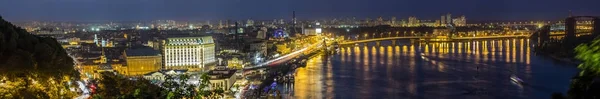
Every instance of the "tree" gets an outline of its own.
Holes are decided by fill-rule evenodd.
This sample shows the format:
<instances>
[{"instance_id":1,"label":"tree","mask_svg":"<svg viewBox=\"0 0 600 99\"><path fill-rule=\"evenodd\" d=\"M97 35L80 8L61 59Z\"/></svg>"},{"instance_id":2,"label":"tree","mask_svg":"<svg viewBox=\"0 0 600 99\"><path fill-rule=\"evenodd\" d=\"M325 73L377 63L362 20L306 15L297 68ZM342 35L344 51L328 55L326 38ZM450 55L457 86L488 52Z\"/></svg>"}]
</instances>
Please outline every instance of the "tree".
<instances>
[{"instance_id":1,"label":"tree","mask_svg":"<svg viewBox=\"0 0 600 99\"><path fill-rule=\"evenodd\" d=\"M189 75L180 75L179 78L180 79L179 84L180 85L179 89L181 93L184 97L194 97L194 96L196 92L194 89L195 89L195 86L191 84L187 84L187 82L189 79L190 78Z\"/></svg>"},{"instance_id":2,"label":"tree","mask_svg":"<svg viewBox=\"0 0 600 99\"><path fill-rule=\"evenodd\" d=\"M205 74L202 74L199 80L201 80L198 82L200 82L198 86L199 92L198 90L197 96L200 97L207 97L211 95L211 92L209 90L210 80L209 82L210 76L209 78L208 74L204 73Z\"/></svg>"},{"instance_id":3,"label":"tree","mask_svg":"<svg viewBox=\"0 0 600 99\"><path fill-rule=\"evenodd\" d=\"M62 47L54 38L48 37L41 37L33 35L25 30L10 23L0 18L0 80L3 84L0 88L0 98L56 98L77 96L76 92L69 91L69 82L76 81L80 74L73 68L74 64L73 59L69 57L65 50Z\"/></svg>"},{"instance_id":4,"label":"tree","mask_svg":"<svg viewBox=\"0 0 600 99\"><path fill-rule=\"evenodd\" d=\"M163 89L158 86L151 83L147 80L142 78L137 78L137 80L131 80L128 78L123 77L110 72L103 72L102 75L102 79L98 82L98 86L97 93L92 97L97 98L107 98L111 99L124 98L128 99L131 98L138 98L138 99L142 98L146 99L147 98L158 98L162 97L160 93Z\"/></svg>"},{"instance_id":5,"label":"tree","mask_svg":"<svg viewBox=\"0 0 600 99\"><path fill-rule=\"evenodd\" d=\"M218 97L223 96L224 92L225 91L221 88L216 88L216 89L212 91L213 96L217 96Z\"/></svg>"},{"instance_id":6,"label":"tree","mask_svg":"<svg viewBox=\"0 0 600 99\"><path fill-rule=\"evenodd\" d=\"M583 62L578 66L582 71L576 76L571 80L570 88L567 94L568 97L574 99L585 99L589 98L600 97L599 92L600 83L598 83L599 76L600 72L600 39L596 39L591 42L578 45L575 49L576 56L575 57Z\"/></svg>"},{"instance_id":7,"label":"tree","mask_svg":"<svg viewBox=\"0 0 600 99\"><path fill-rule=\"evenodd\" d=\"M600 39L596 39L590 43L586 44L587 43L581 44L575 48L575 52L576 54L575 58L576 58L582 61L582 63L577 67L583 70L583 72L590 72L594 74L596 74L600 73Z\"/></svg>"}]
</instances>

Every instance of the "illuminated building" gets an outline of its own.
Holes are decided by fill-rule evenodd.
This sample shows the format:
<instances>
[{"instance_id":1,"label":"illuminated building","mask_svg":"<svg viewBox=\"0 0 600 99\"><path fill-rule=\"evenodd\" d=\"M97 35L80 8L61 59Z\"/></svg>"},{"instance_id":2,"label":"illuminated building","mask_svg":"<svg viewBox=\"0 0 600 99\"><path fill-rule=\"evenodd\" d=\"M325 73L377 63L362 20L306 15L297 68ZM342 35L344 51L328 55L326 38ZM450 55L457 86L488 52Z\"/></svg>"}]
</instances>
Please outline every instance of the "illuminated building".
<instances>
[{"instance_id":1,"label":"illuminated building","mask_svg":"<svg viewBox=\"0 0 600 99\"><path fill-rule=\"evenodd\" d=\"M219 29L224 28L222 20L219 20L218 30Z\"/></svg>"},{"instance_id":2,"label":"illuminated building","mask_svg":"<svg viewBox=\"0 0 600 99\"><path fill-rule=\"evenodd\" d=\"M380 15L380 17L378 17L377 21L377 25L382 25L383 23L383 19Z\"/></svg>"},{"instance_id":3,"label":"illuminated building","mask_svg":"<svg viewBox=\"0 0 600 99\"><path fill-rule=\"evenodd\" d=\"M407 23L403 18L400 22L400 26L405 27L407 26Z\"/></svg>"},{"instance_id":4,"label":"illuminated building","mask_svg":"<svg viewBox=\"0 0 600 99\"><path fill-rule=\"evenodd\" d=\"M416 26L421 26L421 25L425 26L432 27L436 26L438 23L436 21L428 20L419 20L419 24Z\"/></svg>"},{"instance_id":5,"label":"illuminated building","mask_svg":"<svg viewBox=\"0 0 600 99\"><path fill-rule=\"evenodd\" d=\"M312 28L304 28L306 29L302 29L304 30L302 31L304 35L316 35L316 29Z\"/></svg>"},{"instance_id":6,"label":"illuminated building","mask_svg":"<svg viewBox=\"0 0 600 99\"><path fill-rule=\"evenodd\" d=\"M193 70L191 71L207 69L210 65L216 63L215 52L215 45L212 36L204 36L202 37L171 37L164 40L164 49L163 47L164 55L164 69L185 70Z\"/></svg>"},{"instance_id":7,"label":"illuminated building","mask_svg":"<svg viewBox=\"0 0 600 99\"><path fill-rule=\"evenodd\" d=\"M252 59L254 63L259 63L263 62L266 58L267 54L267 45L266 41L260 40L254 40L249 44L250 49L248 50L251 52L246 52L250 59Z\"/></svg>"},{"instance_id":8,"label":"illuminated building","mask_svg":"<svg viewBox=\"0 0 600 99\"><path fill-rule=\"evenodd\" d=\"M163 43L159 40L155 39L151 40L148 40L147 45L148 46L156 50L160 50L162 48L162 44L160 43Z\"/></svg>"},{"instance_id":9,"label":"illuminated building","mask_svg":"<svg viewBox=\"0 0 600 99\"><path fill-rule=\"evenodd\" d=\"M155 81L164 81L167 75L161 72L157 71L155 72L151 72L143 75L143 79L144 78L148 80Z\"/></svg>"},{"instance_id":10,"label":"illuminated building","mask_svg":"<svg viewBox=\"0 0 600 99\"><path fill-rule=\"evenodd\" d=\"M464 15L462 16L461 16L457 18L454 19L453 22L454 20L454 25L459 26L466 26L466 19Z\"/></svg>"},{"instance_id":11,"label":"illuminated building","mask_svg":"<svg viewBox=\"0 0 600 99\"><path fill-rule=\"evenodd\" d=\"M446 19L444 15L441 16L440 26L443 26L441 27L446 26Z\"/></svg>"},{"instance_id":12,"label":"illuminated building","mask_svg":"<svg viewBox=\"0 0 600 99\"><path fill-rule=\"evenodd\" d=\"M446 22L444 23L448 24L453 23L452 20L451 14L449 12L446 16Z\"/></svg>"},{"instance_id":13,"label":"illuminated building","mask_svg":"<svg viewBox=\"0 0 600 99\"><path fill-rule=\"evenodd\" d=\"M126 62L126 66L123 66L123 68L117 71L121 74L128 76L136 76L141 75L155 71L156 71L160 70L162 62L160 52L151 48L146 47L142 48L128 49L125 52Z\"/></svg>"},{"instance_id":14,"label":"illuminated building","mask_svg":"<svg viewBox=\"0 0 600 99\"><path fill-rule=\"evenodd\" d=\"M77 65L77 69L81 71L79 72L83 75L80 77L87 78L97 78L93 76L97 75L96 74L96 70L99 70L99 65L101 64L97 63L94 63L90 61L86 61L78 60L79 61Z\"/></svg>"},{"instance_id":15,"label":"illuminated building","mask_svg":"<svg viewBox=\"0 0 600 99\"><path fill-rule=\"evenodd\" d=\"M254 25L254 21L250 19L248 19L246 23L246 26L253 26Z\"/></svg>"},{"instance_id":16,"label":"illuminated building","mask_svg":"<svg viewBox=\"0 0 600 99\"><path fill-rule=\"evenodd\" d=\"M420 25L420 22L416 17L412 16L408 18L408 26L411 27L415 27Z\"/></svg>"},{"instance_id":17,"label":"illuminated building","mask_svg":"<svg viewBox=\"0 0 600 99\"><path fill-rule=\"evenodd\" d=\"M105 48L99 48L103 50L99 51L95 51L88 53L85 54L81 59L77 59L77 68L83 76L80 77L85 78L98 78L100 77L100 73L106 71L112 72L114 68L116 71L122 67L122 61L119 60L114 57L108 57L105 53ZM108 55L111 56L113 55Z\"/></svg>"},{"instance_id":18,"label":"illuminated building","mask_svg":"<svg viewBox=\"0 0 600 99\"><path fill-rule=\"evenodd\" d=\"M210 90L218 89L222 89L226 91L233 86L234 82L235 83L238 76L236 75L235 74L236 70L231 70L224 67L218 67L214 70L212 70L207 73L210 78L209 81L212 84L208 85L210 86Z\"/></svg>"},{"instance_id":19,"label":"illuminated building","mask_svg":"<svg viewBox=\"0 0 600 99\"><path fill-rule=\"evenodd\" d=\"M392 17L389 23L390 23L391 26L396 26L396 17Z\"/></svg>"},{"instance_id":20,"label":"illuminated building","mask_svg":"<svg viewBox=\"0 0 600 99\"><path fill-rule=\"evenodd\" d=\"M227 66L228 68L237 69L242 69L243 67L244 61L237 58L238 57L234 57L229 60L227 60Z\"/></svg>"},{"instance_id":21,"label":"illuminated building","mask_svg":"<svg viewBox=\"0 0 600 99\"><path fill-rule=\"evenodd\" d=\"M302 33L305 35L317 35L322 33L322 29L320 24L318 21L315 26L316 27L304 28L302 31Z\"/></svg>"},{"instance_id":22,"label":"illuminated building","mask_svg":"<svg viewBox=\"0 0 600 99\"><path fill-rule=\"evenodd\" d=\"M262 39L266 39L266 35L268 30L266 27L262 27L258 30L257 35L257 37L255 38Z\"/></svg>"}]
</instances>

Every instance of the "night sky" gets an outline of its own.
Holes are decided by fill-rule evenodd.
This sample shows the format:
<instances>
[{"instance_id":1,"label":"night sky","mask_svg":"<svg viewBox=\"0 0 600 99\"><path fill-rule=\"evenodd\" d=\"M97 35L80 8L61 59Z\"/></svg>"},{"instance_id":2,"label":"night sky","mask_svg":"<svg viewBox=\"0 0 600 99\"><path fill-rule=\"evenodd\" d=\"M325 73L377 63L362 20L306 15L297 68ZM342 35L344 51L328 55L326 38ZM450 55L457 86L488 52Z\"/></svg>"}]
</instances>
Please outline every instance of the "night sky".
<instances>
[{"instance_id":1,"label":"night sky","mask_svg":"<svg viewBox=\"0 0 600 99\"><path fill-rule=\"evenodd\" d=\"M442 14L451 13L455 16L460 15L464 15L470 20L516 20L559 19L568 16L568 11L572 10L574 15L585 15L600 16L600 0L0 0L0 14L5 19L12 21L49 20L60 21L104 21L108 20L117 21L133 21L167 19L180 20L208 20L231 19L250 19L261 20L265 19L270 20L275 18L280 19L291 19L292 11L296 11L298 19L328 19L346 17L355 17L360 20L369 17L372 19L381 16L387 19L395 15L398 19L405 19L409 16L416 16L420 19L438 19Z\"/></svg>"}]
</instances>

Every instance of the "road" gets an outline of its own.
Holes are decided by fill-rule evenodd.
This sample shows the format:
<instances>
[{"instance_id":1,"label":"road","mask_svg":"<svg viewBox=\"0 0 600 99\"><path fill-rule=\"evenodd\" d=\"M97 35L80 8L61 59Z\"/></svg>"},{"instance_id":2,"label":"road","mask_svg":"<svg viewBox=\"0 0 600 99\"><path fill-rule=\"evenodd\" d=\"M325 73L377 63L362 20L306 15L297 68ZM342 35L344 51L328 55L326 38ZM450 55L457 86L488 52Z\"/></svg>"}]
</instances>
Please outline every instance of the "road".
<instances>
[{"instance_id":1,"label":"road","mask_svg":"<svg viewBox=\"0 0 600 99\"><path fill-rule=\"evenodd\" d=\"M253 69L260 68L267 66L271 66L275 64L279 64L290 60L294 58L295 57L302 55L305 51L316 51L312 49L314 49L320 47L318 46L322 44L322 42L317 43L313 44L312 44L306 47L295 51L285 55L269 60L268 60L263 63L252 66L250 66L244 67L245 70L249 69Z\"/></svg>"}]
</instances>

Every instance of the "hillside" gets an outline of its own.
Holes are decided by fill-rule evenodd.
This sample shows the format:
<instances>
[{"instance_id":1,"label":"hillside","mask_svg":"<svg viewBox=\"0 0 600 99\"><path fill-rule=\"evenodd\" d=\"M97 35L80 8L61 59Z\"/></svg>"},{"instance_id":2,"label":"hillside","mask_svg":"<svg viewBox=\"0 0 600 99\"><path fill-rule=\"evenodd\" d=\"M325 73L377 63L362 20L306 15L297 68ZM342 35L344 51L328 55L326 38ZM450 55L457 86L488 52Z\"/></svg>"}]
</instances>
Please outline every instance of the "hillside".
<instances>
[{"instance_id":1,"label":"hillside","mask_svg":"<svg viewBox=\"0 0 600 99\"><path fill-rule=\"evenodd\" d=\"M0 97L29 96L37 98L44 98L63 95L58 93L63 89L61 85L72 80L79 78L78 72L74 68L74 63L73 61L59 43L53 38L35 36L3 19L0 16L0 78L5 85L0 86Z\"/></svg>"}]
</instances>

